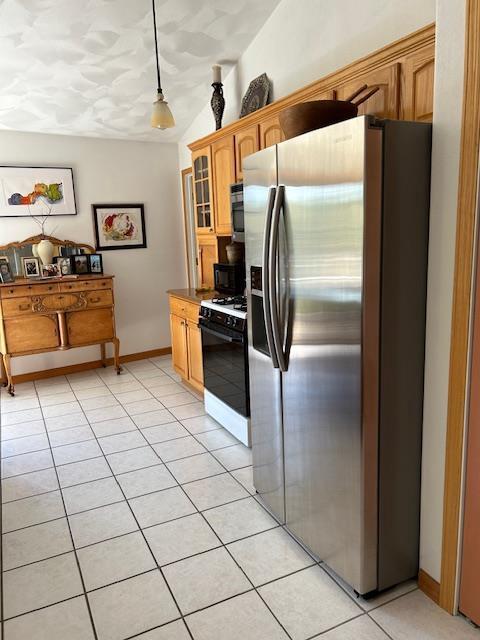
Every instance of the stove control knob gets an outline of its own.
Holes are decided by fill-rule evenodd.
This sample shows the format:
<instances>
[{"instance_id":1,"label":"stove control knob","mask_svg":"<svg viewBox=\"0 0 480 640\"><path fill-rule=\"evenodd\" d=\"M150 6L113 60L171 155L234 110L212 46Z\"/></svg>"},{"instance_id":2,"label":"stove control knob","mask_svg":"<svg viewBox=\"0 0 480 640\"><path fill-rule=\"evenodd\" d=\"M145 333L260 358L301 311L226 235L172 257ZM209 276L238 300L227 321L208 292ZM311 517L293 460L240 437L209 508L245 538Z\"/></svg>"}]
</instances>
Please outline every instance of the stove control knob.
<instances>
[{"instance_id":1,"label":"stove control knob","mask_svg":"<svg viewBox=\"0 0 480 640\"><path fill-rule=\"evenodd\" d=\"M234 328L237 324L237 318L235 317L233 317L232 321L232 325Z\"/></svg>"}]
</instances>

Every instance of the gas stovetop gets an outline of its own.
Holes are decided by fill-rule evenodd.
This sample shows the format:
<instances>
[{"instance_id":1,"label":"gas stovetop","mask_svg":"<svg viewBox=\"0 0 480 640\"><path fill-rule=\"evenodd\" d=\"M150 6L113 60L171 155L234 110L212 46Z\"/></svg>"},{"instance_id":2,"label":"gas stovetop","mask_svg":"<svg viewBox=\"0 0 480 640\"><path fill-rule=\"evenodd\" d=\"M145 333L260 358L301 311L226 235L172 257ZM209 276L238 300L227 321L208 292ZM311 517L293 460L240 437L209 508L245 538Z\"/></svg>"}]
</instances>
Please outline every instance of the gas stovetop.
<instances>
[{"instance_id":1,"label":"gas stovetop","mask_svg":"<svg viewBox=\"0 0 480 640\"><path fill-rule=\"evenodd\" d=\"M220 311L224 314L233 316L244 319L247 317L247 309L246 296L223 296L211 299L212 300L204 300L201 302L201 306L217 311Z\"/></svg>"},{"instance_id":2,"label":"gas stovetop","mask_svg":"<svg viewBox=\"0 0 480 640\"><path fill-rule=\"evenodd\" d=\"M219 305L223 307L233 307L233 309L240 311L247 311L247 301L246 296L242 295L238 295L234 296L222 296L215 298L211 300L212 304Z\"/></svg>"}]
</instances>

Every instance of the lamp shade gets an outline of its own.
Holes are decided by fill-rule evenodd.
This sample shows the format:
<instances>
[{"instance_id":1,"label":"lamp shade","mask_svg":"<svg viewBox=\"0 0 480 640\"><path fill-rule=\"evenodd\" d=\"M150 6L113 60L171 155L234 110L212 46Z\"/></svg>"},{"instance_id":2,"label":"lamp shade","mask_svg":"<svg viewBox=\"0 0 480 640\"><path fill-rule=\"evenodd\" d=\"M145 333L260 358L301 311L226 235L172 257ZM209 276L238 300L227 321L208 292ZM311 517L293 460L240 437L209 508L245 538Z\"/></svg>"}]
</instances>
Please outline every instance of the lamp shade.
<instances>
[{"instance_id":1,"label":"lamp shade","mask_svg":"<svg viewBox=\"0 0 480 640\"><path fill-rule=\"evenodd\" d=\"M153 103L153 107L151 119L151 126L154 128L165 129L175 127L175 121L167 102L165 101L162 93L157 93L157 100Z\"/></svg>"}]
</instances>

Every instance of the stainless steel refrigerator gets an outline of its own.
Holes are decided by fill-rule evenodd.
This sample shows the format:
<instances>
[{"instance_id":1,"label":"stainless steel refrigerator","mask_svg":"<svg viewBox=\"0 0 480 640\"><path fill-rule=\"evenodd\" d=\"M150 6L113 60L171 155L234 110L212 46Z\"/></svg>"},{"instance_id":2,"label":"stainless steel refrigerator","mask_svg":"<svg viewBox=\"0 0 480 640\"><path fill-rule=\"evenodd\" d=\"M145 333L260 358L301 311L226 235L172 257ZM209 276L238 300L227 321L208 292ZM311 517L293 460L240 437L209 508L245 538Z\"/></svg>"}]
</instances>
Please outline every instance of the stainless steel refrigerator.
<instances>
[{"instance_id":1,"label":"stainless steel refrigerator","mask_svg":"<svg viewBox=\"0 0 480 640\"><path fill-rule=\"evenodd\" d=\"M247 274L249 362L254 485L265 505L300 540L360 594L381 590L416 575L418 568L420 482L431 133L430 124L379 120L363 116L300 136L252 155L244 161L245 237Z\"/></svg>"}]
</instances>

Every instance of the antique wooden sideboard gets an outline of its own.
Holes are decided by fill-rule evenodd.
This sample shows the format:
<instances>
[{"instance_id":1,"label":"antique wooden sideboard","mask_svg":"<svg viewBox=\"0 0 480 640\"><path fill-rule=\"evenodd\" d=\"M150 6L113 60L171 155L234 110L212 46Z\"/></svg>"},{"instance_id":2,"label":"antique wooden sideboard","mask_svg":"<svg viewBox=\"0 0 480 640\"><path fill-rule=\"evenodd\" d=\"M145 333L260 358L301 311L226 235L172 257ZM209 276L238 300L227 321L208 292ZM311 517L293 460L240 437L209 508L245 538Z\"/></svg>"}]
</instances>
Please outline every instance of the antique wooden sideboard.
<instances>
[{"instance_id":1,"label":"antique wooden sideboard","mask_svg":"<svg viewBox=\"0 0 480 640\"><path fill-rule=\"evenodd\" d=\"M106 363L105 344L112 343L114 347L114 366L119 374L121 370L119 359L119 340L116 335L114 305L113 275L102 275L86 274L52 279L37 279L17 277L14 282L0 284L0 375L9 393L13 396L14 390L11 367L11 358L24 355L29 355L92 345L100 345L102 364ZM0 248L0 256L7 249L10 245ZM26 241L16 246L25 246ZM62 242L57 241L59 247Z\"/></svg>"}]
</instances>

